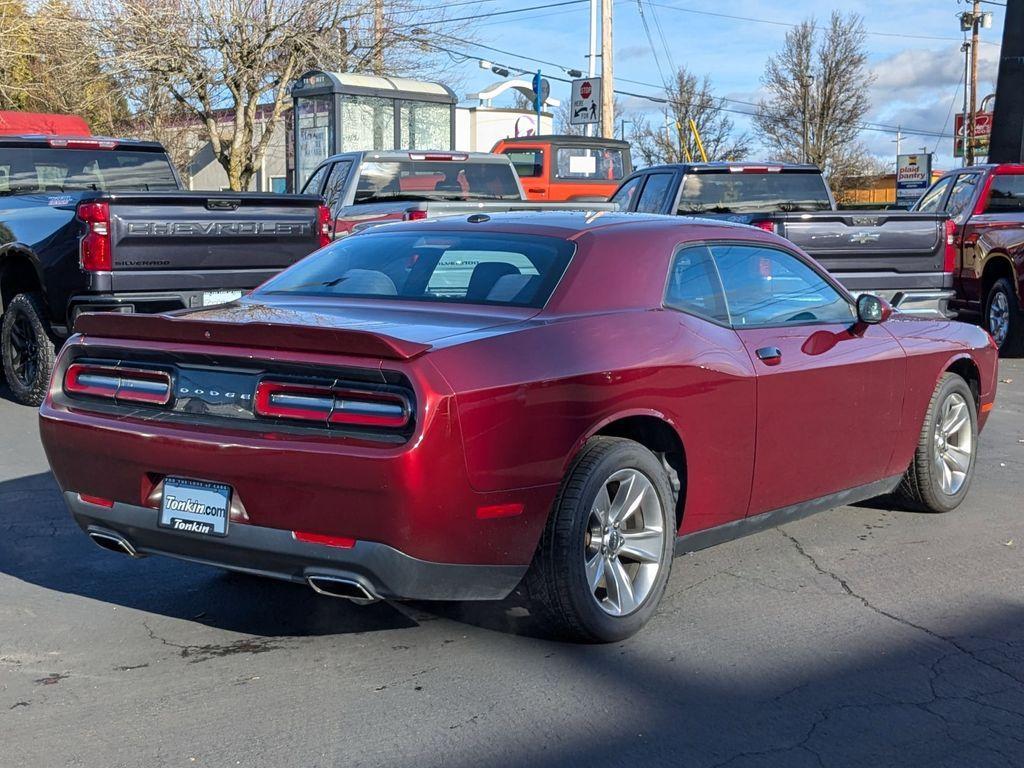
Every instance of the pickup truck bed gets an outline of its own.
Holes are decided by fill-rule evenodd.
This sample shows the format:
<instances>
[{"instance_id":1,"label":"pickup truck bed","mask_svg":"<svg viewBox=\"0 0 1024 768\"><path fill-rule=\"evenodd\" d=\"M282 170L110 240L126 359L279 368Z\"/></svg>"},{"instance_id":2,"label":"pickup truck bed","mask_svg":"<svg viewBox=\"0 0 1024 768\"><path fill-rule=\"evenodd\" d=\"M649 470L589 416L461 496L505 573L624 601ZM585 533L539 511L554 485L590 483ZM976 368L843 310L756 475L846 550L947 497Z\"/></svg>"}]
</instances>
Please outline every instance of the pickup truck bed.
<instances>
[{"instance_id":1,"label":"pickup truck bed","mask_svg":"<svg viewBox=\"0 0 1024 768\"><path fill-rule=\"evenodd\" d=\"M56 343L63 341L81 312L150 313L206 306L231 301L327 242L327 213L316 196L184 191L160 144L93 137L0 137L0 342L4 372L16 400L37 405L46 391Z\"/></svg>"},{"instance_id":2,"label":"pickup truck bed","mask_svg":"<svg viewBox=\"0 0 1024 768\"><path fill-rule=\"evenodd\" d=\"M818 168L807 165L724 163L661 165L645 169L626 179L611 200L626 210L714 218L752 225L784 236L814 258L854 293L868 292L883 296L904 312L944 317L953 291L952 225L944 213L891 211L838 211Z\"/></svg>"}]
</instances>

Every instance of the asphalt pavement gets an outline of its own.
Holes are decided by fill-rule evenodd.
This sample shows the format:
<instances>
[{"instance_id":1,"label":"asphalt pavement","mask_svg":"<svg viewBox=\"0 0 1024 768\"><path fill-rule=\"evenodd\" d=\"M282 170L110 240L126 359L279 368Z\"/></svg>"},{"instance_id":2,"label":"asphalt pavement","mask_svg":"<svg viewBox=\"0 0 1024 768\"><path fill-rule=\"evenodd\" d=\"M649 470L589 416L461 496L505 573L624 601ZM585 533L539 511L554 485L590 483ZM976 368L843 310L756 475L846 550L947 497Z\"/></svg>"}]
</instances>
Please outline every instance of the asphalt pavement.
<instances>
[{"instance_id":1,"label":"asphalt pavement","mask_svg":"<svg viewBox=\"0 0 1024 768\"><path fill-rule=\"evenodd\" d=\"M978 471L966 502L957 512L939 516L898 511L885 502L839 509L676 560L662 608L644 631L626 642L596 648L545 640L515 599L499 606L351 605L301 588L156 557L137 561L99 549L78 530L64 508L39 443L34 410L15 405L0 390L0 767L141 766L464 766L472 768L657 765L690 767L807 766L1023 766L1024 751L1024 360L1003 361L997 406L982 437Z\"/></svg>"}]
</instances>

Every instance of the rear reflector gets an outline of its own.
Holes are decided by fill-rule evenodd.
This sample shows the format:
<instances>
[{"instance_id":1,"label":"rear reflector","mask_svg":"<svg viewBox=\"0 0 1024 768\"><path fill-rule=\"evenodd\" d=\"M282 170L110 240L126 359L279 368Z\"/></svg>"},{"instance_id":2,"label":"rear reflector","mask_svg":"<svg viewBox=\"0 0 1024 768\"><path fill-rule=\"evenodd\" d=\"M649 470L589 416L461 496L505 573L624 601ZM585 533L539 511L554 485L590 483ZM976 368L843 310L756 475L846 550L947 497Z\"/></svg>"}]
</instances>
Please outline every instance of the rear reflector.
<instances>
[{"instance_id":1,"label":"rear reflector","mask_svg":"<svg viewBox=\"0 0 1024 768\"><path fill-rule=\"evenodd\" d=\"M751 225L758 228L768 232L775 233L776 231L776 224L772 221L768 220L752 221Z\"/></svg>"},{"instance_id":2,"label":"rear reflector","mask_svg":"<svg viewBox=\"0 0 1024 768\"><path fill-rule=\"evenodd\" d=\"M96 496L84 494L79 494L79 499L83 502L107 508L112 508L114 504L114 500Z\"/></svg>"},{"instance_id":3,"label":"rear reflector","mask_svg":"<svg viewBox=\"0 0 1024 768\"><path fill-rule=\"evenodd\" d=\"M340 548L354 548L357 539L348 537L332 536L306 532L294 531L292 533L294 539L306 543L311 543Z\"/></svg>"},{"instance_id":4,"label":"rear reflector","mask_svg":"<svg viewBox=\"0 0 1024 768\"><path fill-rule=\"evenodd\" d=\"M396 393L364 391L341 388L271 381L261 381L257 386L254 399L254 412L260 416L332 424L388 428L400 428L408 424L411 413L410 405L406 398Z\"/></svg>"},{"instance_id":5,"label":"rear reflector","mask_svg":"<svg viewBox=\"0 0 1024 768\"><path fill-rule=\"evenodd\" d=\"M69 366L64 378L64 392L73 395L81 395L114 400L157 405L167 405L171 398L171 380L168 372L76 363Z\"/></svg>"},{"instance_id":6,"label":"rear reflector","mask_svg":"<svg viewBox=\"0 0 1024 768\"><path fill-rule=\"evenodd\" d=\"M479 519L489 519L502 518L516 516L522 513L524 508L523 504L519 503L507 503L509 504L491 505L478 507L476 511L476 517Z\"/></svg>"},{"instance_id":7,"label":"rear reflector","mask_svg":"<svg viewBox=\"0 0 1024 768\"><path fill-rule=\"evenodd\" d=\"M985 403L981 404L980 409L980 413L984 414L989 412L994 409L994 401L989 403Z\"/></svg>"}]
</instances>

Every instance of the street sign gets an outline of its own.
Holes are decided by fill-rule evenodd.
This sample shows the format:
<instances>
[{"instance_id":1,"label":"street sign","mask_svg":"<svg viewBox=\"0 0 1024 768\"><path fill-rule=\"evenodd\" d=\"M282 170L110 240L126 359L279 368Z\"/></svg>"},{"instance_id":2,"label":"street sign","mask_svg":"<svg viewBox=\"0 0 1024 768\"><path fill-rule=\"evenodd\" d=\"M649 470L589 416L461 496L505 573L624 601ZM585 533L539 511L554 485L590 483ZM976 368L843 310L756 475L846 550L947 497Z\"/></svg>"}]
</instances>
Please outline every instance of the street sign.
<instances>
[{"instance_id":1,"label":"street sign","mask_svg":"<svg viewBox=\"0 0 1024 768\"><path fill-rule=\"evenodd\" d=\"M975 155L988 156L993 120L993 112L976 112L974 129L968 137L968 141L974 147ZM964 157L964 127L965 121L963 113L958 113L955 118L954 143L954 157Z\"/></svg>"},{"instance_id":2,"label":"street sign","mask_svg":"<svg viewBox=\"0 0 1024 768\"><path fill-rule=\"evenodd\" d=\"M599 77L578 79L572 81L572 94L570 102L570 125L585 125L596 124L600 122L601 81Z\"/></svg>"},{"instance_id":3,"label":"street sign","mask_svg":"<svg viewBox=\"0 0 1024 768\"><path fill-rule=\"evenodd\" d=\"M930 187L932 172L932 154L902 154L897 156L896 194L897 202L914 202Z\"/></svg>"}]
</instances>

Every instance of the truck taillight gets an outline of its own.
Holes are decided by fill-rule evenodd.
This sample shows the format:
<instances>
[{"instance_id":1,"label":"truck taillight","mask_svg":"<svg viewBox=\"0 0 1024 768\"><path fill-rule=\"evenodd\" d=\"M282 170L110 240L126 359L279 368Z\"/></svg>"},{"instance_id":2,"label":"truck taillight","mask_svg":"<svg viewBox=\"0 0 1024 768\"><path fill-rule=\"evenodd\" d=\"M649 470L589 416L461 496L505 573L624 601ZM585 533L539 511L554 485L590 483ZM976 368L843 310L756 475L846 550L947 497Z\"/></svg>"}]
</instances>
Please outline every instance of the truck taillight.
<instances>
[{"instance_id":1,"label":"truck taillight","mask_svg":"<svg viewBox=\"0 0 1024 768\"><path fill-rule=\"evenodd\" d=\"M776 226L774 222L769 220L759 220L751 222L751 225L758 228L768 232L775 233L776 231Z\"/></svg>"},{"instance_id":2,"label":"truck taillight","mask_svg":"<svg viewBox=\"0 0 1024 768\"><path fill-rule=\"evenodd\" d=\"M332 242L331 212L329 207L325 205L320 205L318 211L318 231L319 247L324 247Z\"/></svg>"},{"instance_id":3,"label":"truck taillight","mask_svg":"<svg viewBox=\"0 0 1024 768\"><path fill-rule=\"evenodd\" d=\"M86 271L108 271L112 269L112 257L109 204L105 202L81 202L77 208L77 216L86 226L86 233L81 237L79 247L81 268Z\"/></svg>"},{"instance_id":4,"label":"truck taillight","mask_svg":"<svg viewBox=\"0 0 1024 768\"><path fill-rule=\"evenodd\" d=\"M956 261L957 251L956 247L957 227L955 223L951 220L946 220L945 225L945 232L946 236L943 272L954 273L956 266Z\"/></svg>"},{"instance_id":5,"label":"truck taillight","mask_svg":"<svg viewBox=\"0 0 1024 768\"><path fill-rule=\"evenodd\" d=\"M423 209L411 209L406 211L404 219L408 221L421 220L428 218L428 211Z\"/></svg>"},{"instance_id":6,"label":"truck taillight","mask_svg":"<svg viewBox=\"0 0 1024 768\"><path fill-rule=\"evenodd\" d=\"M408 399L396 393L363 391L334 387L265 380L258 384L254 398L254 411L258 416L328 424L388 428L402 428L410 421L411 411Z\"/></svg>"},{"instance_id":7,"label":"truck taillight","mask_svg":"<svg viewBox=\"0 0 1024 768\"><path fill-rule=\"evenodd\" d=\"M164 371L128 368L113 366L75 363L69 366L65 374L63 388L67 394L86 396L122 402L142 403L154 405L167 405L171 399L171 382L170 375Z\"/></svg>"}]
</instances>

